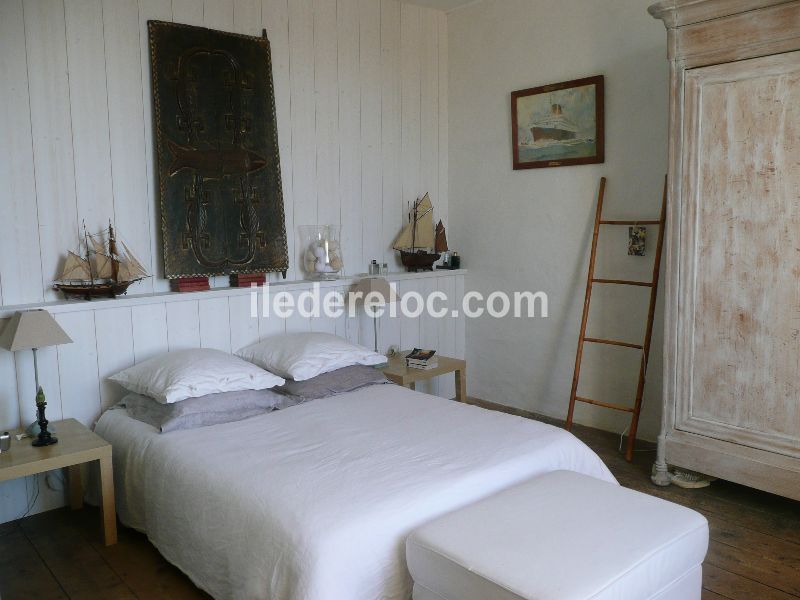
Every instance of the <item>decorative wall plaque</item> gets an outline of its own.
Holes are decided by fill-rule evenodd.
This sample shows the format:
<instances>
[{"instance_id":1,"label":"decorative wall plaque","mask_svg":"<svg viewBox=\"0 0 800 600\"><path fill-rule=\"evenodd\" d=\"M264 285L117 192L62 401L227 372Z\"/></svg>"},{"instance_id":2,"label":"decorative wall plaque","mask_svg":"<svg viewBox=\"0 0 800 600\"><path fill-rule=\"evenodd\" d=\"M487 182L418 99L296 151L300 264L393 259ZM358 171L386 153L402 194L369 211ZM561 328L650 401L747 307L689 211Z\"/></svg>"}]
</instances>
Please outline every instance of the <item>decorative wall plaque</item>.
<instances>
[{"instance_id":1,"label":"decorative wall plaque","mask_svg":"<svg viewBox=\"0 0 800 600\"><path fill-rule=\"evenodd\" d=\"M269 40L266 36L254 37L169 22L148 21L155 116L155 143L157 153L165 275L170 278L279 271L286 275L288 259Z\"/></svg>"}]
</instances>

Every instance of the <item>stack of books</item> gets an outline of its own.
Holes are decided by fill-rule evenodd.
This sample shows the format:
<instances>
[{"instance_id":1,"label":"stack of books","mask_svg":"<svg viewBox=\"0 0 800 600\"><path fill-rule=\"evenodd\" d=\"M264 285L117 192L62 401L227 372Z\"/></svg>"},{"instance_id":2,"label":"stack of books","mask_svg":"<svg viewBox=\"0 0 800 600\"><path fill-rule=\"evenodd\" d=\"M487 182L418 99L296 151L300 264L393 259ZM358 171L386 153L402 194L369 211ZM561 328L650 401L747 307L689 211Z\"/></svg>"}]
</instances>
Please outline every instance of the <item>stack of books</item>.
<instances>
[{"instance_id":1,"label":"stack of books","mask_svg":"<svg viewBox=\"0 0 800 600\"><path fill-rule=\"evenodd\" d=\"M170 287L173 292L185 292L204 291L210 289L208 277L183 277L185 278L170 279Z\"/></svg>"},{"instance_id":2,"label":"stack of books","mask_svg":"<svg viewBox=\"0 0 800 600\"><path fill-rule=\"evenodd\" d=\"M438 365L438 361L435 355L436 350L426 350L415 348L406 356L406 367L426 370L436 368Z\"/></svg>"},{"instance_id":3,"label":"stack of books","mask_svg":"<svg viewBox=\"0 0 800 600\"><path fill-rule=\"evenodd\" d=\"M255 284L261 286L265 284L266 280L266 273L249 273L247 274L234 274L230 275L230 287L251 287L251 284Z\"/></svg>"}]
</instances>

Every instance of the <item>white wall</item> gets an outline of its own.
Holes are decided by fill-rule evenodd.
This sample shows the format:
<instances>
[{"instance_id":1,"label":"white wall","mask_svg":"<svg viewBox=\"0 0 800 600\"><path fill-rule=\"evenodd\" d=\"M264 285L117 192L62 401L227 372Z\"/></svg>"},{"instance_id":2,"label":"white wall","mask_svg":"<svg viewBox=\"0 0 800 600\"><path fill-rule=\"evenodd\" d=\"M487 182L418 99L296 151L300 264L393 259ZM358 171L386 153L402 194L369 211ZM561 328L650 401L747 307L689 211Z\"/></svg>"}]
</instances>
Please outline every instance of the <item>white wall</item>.
<instances>
[{"instance_id":1,"label":"white wall","mask_svg":"<svg viewBox=\"0 0 800 600\"><path fill-rule=\"evenodd\" d=\"M484 0L448 14L451 225L451 247L463 253L463 265L469 269L466 287L488 293L494 290L544 290L550 297L550 318L527 320L481 318L466 321L470 395L562 418L568 407L599 177L608 176L605 217L658 219L667 160L667 68L664 27L645 12L650 0ZM513 171L511 151L510 91L599 74L605 75L606 164ZM586 345L579 394L606 401L633 404L640 356L635 350ZM643 338L649 289L596 286L588 334L636 342ZM627 227L601 233L597 276L650 279L656 228L648 227L648 258L627 257ZM653 439L657 431L660 411L662 324L659 300L640 436ZM621 432L629 421L629 415L579 404L576 415L577 420Z\"/></svg>"},{"instance_id":2,"label":"white wall","mask_svg":"<svg viewBox=\"0 0 800 600\"><path fill-rule=\"evenodd\" d=\"M0 211L4 222L0 239L0 306L55 300L51 285L67 249L75 248L79 223L85 219L90 230L103 228L110 217L153 274L163 273L155 181L147 20L158 19L258 35L265 27L271 42L287 229L290 240L290 280L299 279L295 241L298 224L341 223L346 273L362 273L371 258L394 262L391 241L400 229L407 202L429 190L440 217L447 217L447 62L445 13L387 0L4 0L0 4ZM142 282L130 290L133 294L169 289L166 281L159 277ZM227 285L227 278L217 278L216 285Z\"/></svg>"}]
</instances>

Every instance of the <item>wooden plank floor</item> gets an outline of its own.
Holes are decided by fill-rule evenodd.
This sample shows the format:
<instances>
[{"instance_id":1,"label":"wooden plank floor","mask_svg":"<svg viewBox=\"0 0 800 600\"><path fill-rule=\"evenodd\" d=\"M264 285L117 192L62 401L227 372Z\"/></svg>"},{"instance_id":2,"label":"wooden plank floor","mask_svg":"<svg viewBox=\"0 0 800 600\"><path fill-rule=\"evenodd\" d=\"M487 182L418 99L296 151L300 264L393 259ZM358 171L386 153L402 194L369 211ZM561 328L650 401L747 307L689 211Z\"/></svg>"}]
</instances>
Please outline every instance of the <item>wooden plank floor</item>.
<instances>
[{"instance_id":1,"label":"wooden plank floor","mask_svg":"<svg viewBox=\"0 0 800 600\"><path fill-rule=\"evenodd\" d=\"M637 452L633 463L627 463L617 449L620 436L577 426L575 434L599 454L623 485L685 505L699 511L709 519L711 536L710 547L704 566L704 600L787 600L800 597L800 503L725 482L715 482L711 487L698 490L684 490L675 487L659 488L651 484L648 476L654 453L650 450ZM107 548L102 545L97 510L87 507L80 511L59 509L0 526L0 596L4 600L28 598L123 599L175 599L208 598L184 575L160 556L144 535L123 527L119 530L119 544Z\"/></svg>"}]
</instances>

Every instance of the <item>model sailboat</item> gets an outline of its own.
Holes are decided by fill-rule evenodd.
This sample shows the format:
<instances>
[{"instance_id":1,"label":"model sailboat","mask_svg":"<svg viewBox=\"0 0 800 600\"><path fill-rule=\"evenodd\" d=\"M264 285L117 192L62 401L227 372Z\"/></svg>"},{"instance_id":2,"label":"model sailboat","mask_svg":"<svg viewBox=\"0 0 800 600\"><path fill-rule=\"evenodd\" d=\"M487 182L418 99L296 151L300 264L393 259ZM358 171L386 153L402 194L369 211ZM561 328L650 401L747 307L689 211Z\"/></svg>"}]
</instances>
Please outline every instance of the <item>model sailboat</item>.
<instances>
[{"instance_id":1,"label":"model sailboat","mask_svg":"<svg viewBox=\"0 0 800 600\"><path fill-rule=\"evenodd\" d=\"M122 249L118 248L114 229L109 222L108 230L95 234L88 234L84 223L83 239L79 243L77 252L68 251L61 277L54 284L54 288L61 291L67 296L79 296L89 300L95 297L114 297L126 293L130 285L149 276L146 270L124 242L120 242ZM107 240L102 239L107 233Z\"/></svg>"},{"instance_id":2,"label":"model sailboat","mask_svg":"<svg viewBox=\"0 0 800 600\"><path fill-rule=\"evenodd\" d=\"M447 251L447 244L443 226L440 221L441 230L438 226L435 234L433 222L433 207L427 192L422 199L418 199L414 204L413 209L409 211L409 221L404 227L393 244L394 249L400 251L402 263L408 271L427 270L433 270L433 265L439 258L441 252Z\"/></svg>"}]
</instances>

